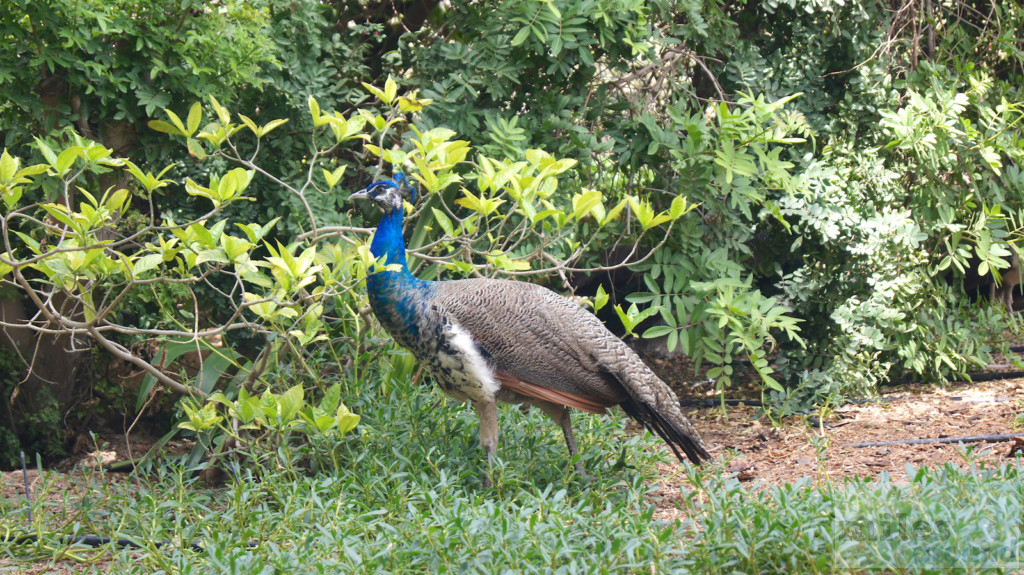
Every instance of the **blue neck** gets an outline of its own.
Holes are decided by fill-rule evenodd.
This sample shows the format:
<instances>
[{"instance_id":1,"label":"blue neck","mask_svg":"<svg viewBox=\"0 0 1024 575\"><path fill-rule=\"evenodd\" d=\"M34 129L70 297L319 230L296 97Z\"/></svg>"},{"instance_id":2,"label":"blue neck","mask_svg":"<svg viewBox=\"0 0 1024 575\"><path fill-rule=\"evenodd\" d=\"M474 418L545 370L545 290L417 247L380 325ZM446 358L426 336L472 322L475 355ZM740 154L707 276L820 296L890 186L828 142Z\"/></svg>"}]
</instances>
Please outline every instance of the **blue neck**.
<instances>
[{"instance_id":1,"label":"blue neck","mask_svg":"<svg viewBox=\"0 0 1024 575\"><path fill-rule=\"evenodd\" d=\"M371 253L378 258L386 255L386 264L401 264L403 274L409 274L406 257L406 248L403 236L403 209L399 208L384 215L378 225L371 244Z\"/></svg>"},{"instance_id":2,"label":"blue neck","mask_svg":"<svg viewBox=\"0 0 1024 575\"><path fill-rule=\"evenodd\" d=\"M376 257L386 256L387 265L398 264L402 268L398 271L385 270L375 273L370 273L367 278L367 286L370 302L376 316L382 325L400 345L409 349L416 345L427 304L426 299L432 289L432 283L421 280L412 275L407 266L404 241L402 233L403 213L400 208L384 215L377 228L371 243L371 253Z\"/></svg>"}]
</instances>

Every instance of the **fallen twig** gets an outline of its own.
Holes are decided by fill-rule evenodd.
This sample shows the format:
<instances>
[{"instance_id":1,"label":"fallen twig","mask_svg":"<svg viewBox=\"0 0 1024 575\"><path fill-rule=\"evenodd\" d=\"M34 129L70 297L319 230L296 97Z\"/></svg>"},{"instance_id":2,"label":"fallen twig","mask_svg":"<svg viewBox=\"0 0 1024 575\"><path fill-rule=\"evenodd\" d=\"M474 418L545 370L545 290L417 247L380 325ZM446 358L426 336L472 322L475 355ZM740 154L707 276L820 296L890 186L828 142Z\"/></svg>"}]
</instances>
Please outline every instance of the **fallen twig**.
<instances>
[{"instance_id":1,"label":"fallen twig","mask_svg":"<svg viewBox=\"0 0 1024 575\"><path fill-rule=\"evenodd\" d=\"M1024 433L1014 433L1010 434L984 435L955 437L930 438L874 442L865 442L849 444L845 444L844 447L855 447L859 448L884 446L902 444L922 444L945 443L965 443L988 442L1001 442L1014 440L1015 438L1024 437Z\"/></svg>"}]
</instances>

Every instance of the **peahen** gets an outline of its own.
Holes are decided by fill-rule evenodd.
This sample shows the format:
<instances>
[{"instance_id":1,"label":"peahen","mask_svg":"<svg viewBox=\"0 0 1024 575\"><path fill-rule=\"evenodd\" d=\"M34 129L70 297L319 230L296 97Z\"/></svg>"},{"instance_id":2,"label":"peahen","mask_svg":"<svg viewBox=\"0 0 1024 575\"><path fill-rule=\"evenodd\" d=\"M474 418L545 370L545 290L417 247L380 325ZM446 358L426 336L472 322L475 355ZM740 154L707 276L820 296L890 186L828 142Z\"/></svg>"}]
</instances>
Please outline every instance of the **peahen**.
<instances>
[{"instance_id":1,"label":"peahen","mask_svg":"<svg viewBox=\"0 0 1024 575\"><path fill-rule=\"evenodd\" d=\"M496 401L535 405L544 411L561 427L571 456L578 454L570 419L570 407L591 413L601 413L618 404L632 418L662 438L682 462L684 454L695 464L710 458L702 439L682 413L674 392L648 368L632 350L616 337L594 316L575 303L543 287L529 283L495 279L424 281L409 272L403 235L403 192L415 191L401 173L394 180L380 180L351 195L350 199L369 199L384 212L370 246L374 257L386 256L386 264L399 264L400 270L382 270L367 276L368 296L376 318L397 343L411 352L448 396L472 403L480 420L480 442L489 460L495 455L498 437Z\"/></svg>"}]
</instances>

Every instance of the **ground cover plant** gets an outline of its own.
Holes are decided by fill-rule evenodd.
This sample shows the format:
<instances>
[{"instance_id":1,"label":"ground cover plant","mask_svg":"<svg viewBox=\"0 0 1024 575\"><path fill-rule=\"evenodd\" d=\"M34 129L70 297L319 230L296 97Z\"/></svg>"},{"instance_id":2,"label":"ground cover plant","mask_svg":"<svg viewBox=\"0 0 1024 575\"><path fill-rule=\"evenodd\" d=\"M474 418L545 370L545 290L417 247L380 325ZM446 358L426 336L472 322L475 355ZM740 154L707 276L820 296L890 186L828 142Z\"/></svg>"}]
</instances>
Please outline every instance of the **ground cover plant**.
<instances>
[{"instance_id":1,"label":"ground cover plant","mask_svg":"<svg viewBox=\"0 0 1024 575\"><path fill-rule=\"evenodd\" d=\"M482 466L473 434L476 424L473 412L451 402L438 403L434 394L404 379L383 385L367 384L349 404L363 415L362 431L331 447L341 467L313 472L302 461L303 450L280 450L271 465L234 465L223 487L209 488L178 460L149 464L130 476L90 470L64 474L43 470L33 481L31 506L20 495L20 473L5 474L0 535L35 534L33 542L0 542L4 567L40 573L49 566L74 572L133 573L242 573L427 572L603 573L640 572L749 573L762 572L843 573L876 570L921 573L969 572L997 574L1024 567L1021 543L1024 468L1019 460L981 466L966 452L959 464L906 470L906 476L819 482L813 479L760 485L740 481L721 464L678 471L686 477L672 506L658 500L652 485L670 457L654 438L627 430L622 416L592 417L578 421L582 455L593 482L580 479L566 459L559 432L539 413L523 414L511 407L500 410L504 433L493 490L480 489ZM143 548L88 547L68 544L62 537L78 534L100 534L137 541ZM684 519L660 520L658 510L673 509Z\"/></svg>"}]
</instances>

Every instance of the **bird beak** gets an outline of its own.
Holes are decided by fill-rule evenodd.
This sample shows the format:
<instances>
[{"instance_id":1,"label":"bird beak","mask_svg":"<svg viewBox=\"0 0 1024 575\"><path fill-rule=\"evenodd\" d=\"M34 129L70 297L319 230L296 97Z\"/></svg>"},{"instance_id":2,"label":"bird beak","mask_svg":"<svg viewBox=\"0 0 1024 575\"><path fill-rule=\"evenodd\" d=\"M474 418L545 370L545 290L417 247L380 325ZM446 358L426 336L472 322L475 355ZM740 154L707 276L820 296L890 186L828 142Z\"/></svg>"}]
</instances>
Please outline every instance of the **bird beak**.
<instances>
[{"instance_id":1,"label":"bird beak","mask_svg":"<svg viewBox=\"0 0 1024 575\"><path fill-rule=\"evenodd\" d=\"M362 199L369 199L369 194L366 187L365 188L351 194L349 198L350 202L355 200Z\"/></svg>"}]
</instances>

